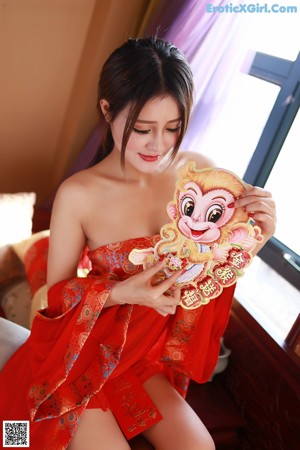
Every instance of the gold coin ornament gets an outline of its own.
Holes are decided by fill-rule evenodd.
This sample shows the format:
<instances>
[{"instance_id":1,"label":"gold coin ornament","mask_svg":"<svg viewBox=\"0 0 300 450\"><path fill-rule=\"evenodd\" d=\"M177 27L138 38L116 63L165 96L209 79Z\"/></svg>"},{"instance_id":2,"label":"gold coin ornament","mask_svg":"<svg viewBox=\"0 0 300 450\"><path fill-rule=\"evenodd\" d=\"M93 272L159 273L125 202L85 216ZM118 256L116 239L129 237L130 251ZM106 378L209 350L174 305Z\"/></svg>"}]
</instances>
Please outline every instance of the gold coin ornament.
<instances>
[{"instance_id":1,"label":"gold coin ornament","mask_svg":"<svg viewBox=\"0 0 300 450\"><path fill-rule=\"evenodd\" d=\"M174 196L167 206L167 213L171 220L160 229L160 239L153 248L141 249L133 249L129 255L129 260L136 265L142 264L144 269L150 267L160 260L164 259L164 268L156 274L152 284L158 284L178 270L182 271L174 284L181 287L181 306L186 309L194 309L206 304L221 294L224 287L230 286L236 282L238 277L244 275L244 270L251 262L253 258L252 251L262 239L261 230L243 208L235 208L234 203L243 193L246 189L245 183L232 172L217 168L197 169L195 162L191 161L179 169Z\"/></svg>"}]
</instances>

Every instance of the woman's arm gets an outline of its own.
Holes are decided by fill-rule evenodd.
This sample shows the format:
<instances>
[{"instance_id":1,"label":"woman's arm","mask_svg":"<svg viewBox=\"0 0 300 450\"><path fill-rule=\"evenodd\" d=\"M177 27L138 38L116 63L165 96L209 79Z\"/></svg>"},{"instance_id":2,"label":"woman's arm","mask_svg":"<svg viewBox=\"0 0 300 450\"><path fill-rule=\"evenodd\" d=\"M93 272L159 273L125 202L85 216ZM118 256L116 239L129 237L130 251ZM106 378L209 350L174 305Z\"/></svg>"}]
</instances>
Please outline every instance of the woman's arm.
<instances>
[{"instance_id":1,"label":"woman's arm","mask_svg":"<svg viewBox=\"0 0 300 450\"><path fill-rule=\"evenodd\" d=\"M60 281L77 276L77 267L80 255L85 245L86 241L82 226L82 221L84 206L85 190L80 186L71 178L63 183L57 192L53 207L50 226L50 237L48 263L47 278L47 284L48 288Z\"/></svg>"},{"instance_id":2,"label":"woman's arm","mask_svg":"<svg viewBox=\"0 0 300 450\"><path fill-rule=\"evenodd\" d=\"M86 237L82 227L83 219L87 214L88 197L84 187L80 183L78 184L71 178L62 184L57 193L53 207L50 228L50 244L49 248L47 282L48 288L61 281L76 277L77 273L77 267L80 255L86 243ZM180 301L180 289L172 287L180 273L174 275L162 283L158 286L152 286L151 281L155 273L161 270L161 263L150 268L123 281L118 282L112 289L110 296L106 300L104 307L107 307L125 303L136 304L153 308L161 315L174 314Z\"/></svg>"}]
</instances>

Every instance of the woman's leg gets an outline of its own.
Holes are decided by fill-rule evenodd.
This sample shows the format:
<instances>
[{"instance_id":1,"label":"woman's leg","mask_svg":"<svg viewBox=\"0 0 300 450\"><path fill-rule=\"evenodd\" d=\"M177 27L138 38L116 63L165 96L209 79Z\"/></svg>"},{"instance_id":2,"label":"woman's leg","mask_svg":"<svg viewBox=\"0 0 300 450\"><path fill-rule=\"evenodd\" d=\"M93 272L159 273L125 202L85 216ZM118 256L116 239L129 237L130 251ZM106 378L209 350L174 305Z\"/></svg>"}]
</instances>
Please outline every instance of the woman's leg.
<instances>
[{"instance_id":1,"label":"woman's leg","mask_svg":"<svg viewBox=\"0 0 300 450\"><path fill-rule=\"evenodd\" d=\"M86 409L82 415L80 422L73 438L67 450L125 450L130 450L130 447L119 427L113 415L110 411L104 411L100 409Z\"/></svg>"},{"instance_id":2,"label":"woman's leg","mask_svg":"<svg viewBox=\"0 0 300 450\"><path fill-rule=\"evenodd\" d=\"M158 408L163 417L161 421L151 427L142 434L153 444L156 450L215 450L215 445L208 431L196 414L184 399L178 393L169 382L166 378L161 375L155 375L147 380L143 385Z\"/></svg>"}]
</instances>

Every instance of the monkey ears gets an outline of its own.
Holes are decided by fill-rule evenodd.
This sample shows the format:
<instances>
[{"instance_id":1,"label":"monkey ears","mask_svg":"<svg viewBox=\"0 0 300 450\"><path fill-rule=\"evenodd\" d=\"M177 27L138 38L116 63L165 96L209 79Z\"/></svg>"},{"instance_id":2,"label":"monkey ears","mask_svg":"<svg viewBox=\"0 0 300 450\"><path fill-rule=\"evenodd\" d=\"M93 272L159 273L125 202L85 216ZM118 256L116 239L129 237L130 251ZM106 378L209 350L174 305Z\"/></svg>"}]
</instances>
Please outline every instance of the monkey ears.
<instances>
[{"instance_id":1,"label":"monkey ears","mask_svg":"<svg viewBox=\"0 0 300 450\"><path fill-rule=\"evenodd\" d=\"M167 212L171 220L175 220L178 215L178 210L174 201L172 201L167 204Z\"/></svg>"}]
</instances>

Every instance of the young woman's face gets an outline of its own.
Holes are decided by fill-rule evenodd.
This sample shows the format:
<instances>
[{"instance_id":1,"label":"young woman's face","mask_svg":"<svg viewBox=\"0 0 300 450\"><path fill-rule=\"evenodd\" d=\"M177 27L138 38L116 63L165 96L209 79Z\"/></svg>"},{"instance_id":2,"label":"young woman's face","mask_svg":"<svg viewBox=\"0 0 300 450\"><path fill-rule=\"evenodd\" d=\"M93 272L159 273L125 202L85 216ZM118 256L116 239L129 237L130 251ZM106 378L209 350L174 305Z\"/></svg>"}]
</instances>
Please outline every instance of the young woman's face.
<instances>
[{"instance_id":1,"label":"young woman's face","mask_svg":"<svg viewBox=\"0 0 300 450\"><path fill-rule=\"evenodd\" d=\"M164 156L173 148L177 141L180 134L181 126L181 119L179 109L175 100L170 96L164 97L156 97L145 104L135 124L126 147L125 156L126 161L138 170L145 173L150 173L158 169ZM121 150L123 133L128 114L130 105L120 113L111 124L111 129L116 149Z\"/></svg>"}]
</instances>

